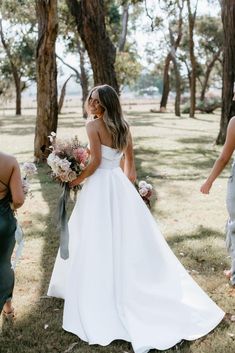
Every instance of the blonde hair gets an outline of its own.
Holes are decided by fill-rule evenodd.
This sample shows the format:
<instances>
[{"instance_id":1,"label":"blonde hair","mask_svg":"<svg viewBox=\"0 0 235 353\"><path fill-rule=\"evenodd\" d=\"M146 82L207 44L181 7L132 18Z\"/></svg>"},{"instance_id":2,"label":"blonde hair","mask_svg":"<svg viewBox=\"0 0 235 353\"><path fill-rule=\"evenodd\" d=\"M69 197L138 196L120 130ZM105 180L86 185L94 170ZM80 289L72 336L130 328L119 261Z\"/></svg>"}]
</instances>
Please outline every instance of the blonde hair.
<instances>
[{"instance_id":1,"label":"blonde hair","mask_svg":"<svg viewBox=\"0 0 235 353\"><path fill-rule=\"evenodd\" d=\"M100 85L93 88L88 95L85 105L85 109L89 114L89 101L93 92L97 91L99 98L100 104L104 110L103 120L106 126L112 137L113 147L121 151L122 151L127 147L128 143L129 131L129 127L128 123L124 119L122 110L119 98L115 90L109 85L105 84L106 85Z\"/></svg>"}]
</instances>

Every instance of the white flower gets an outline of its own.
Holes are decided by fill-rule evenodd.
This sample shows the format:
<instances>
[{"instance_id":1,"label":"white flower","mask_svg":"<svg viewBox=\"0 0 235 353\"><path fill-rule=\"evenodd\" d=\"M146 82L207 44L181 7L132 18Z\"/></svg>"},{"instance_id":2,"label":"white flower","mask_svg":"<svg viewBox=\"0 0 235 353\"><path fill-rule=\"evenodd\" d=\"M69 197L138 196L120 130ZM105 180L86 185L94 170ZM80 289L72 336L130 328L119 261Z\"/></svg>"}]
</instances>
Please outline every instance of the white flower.
<instances>
[{"instance_id":1,"label":"white flower","mask_svg":"<svg viewBox=\"0 0 235 353\"><path fill-rule=\"evenodd\" d=\"M68 176L69 180L67 181L71 181L70 182L76 179L77 177L77 176L76 172L72 171L73 172L70 172Z\"/></svg>"},{"instance_id":2,"label":"white flower","mask_svg":"<svg viewBox=\"0 0 235 353\"><path fill-rule=\"evenodd\" d=\"M26 161L23 165L22 169L26 176L31 176L37 173L37 169L34 163L27 162Z\"/></svg>"},{"instance_id":3,"label":"white flower","mask_svg":"<svg viewBox=\"0 0 235 353\"><path fill-rule=\"evenodd\" d=\"M147 184L146 187L149 189L147 190L152 190L152 188L153 188L151 184Z\"/></svg>"},{"instance_id":4,"label":"white flower","mask_svg":"<svg viewBox=\"0 0 235 353\"><path fill-rule=\"evenodd\" d=\"M138 185L140 189L141 188L148 186L147 185L147 183L146 182L142 180L143 181L140 181Z\"/></svg>"},{"instance_id":5,"label":"white flower","mask_svg":"<svg viewBox=\"0 0 235 353\"><path fill-rule=\"evenodd\" d=\"M30 185L27 179L26 178L22 178L22 185L23 191L25 195L28 194L28 193L30 189Z\"/></svg>"},{"instance_id":6,"label":"white flower","mask_svg":"<svg viewBox=\"0 0 235 353\"><path fill-rule=\"evenodd\" d=\"M139 192L141 196L146 196L148 193L148 189L145 187L143 187L139 189Z\"/></svg>"},{"instance_id":7,"label":"white flower","mask_svg":"<svg viewBox=\"0 0 235 353\"><path fill-rule=\"evenodd\" d=\"M51 134L51 136L56 137L56 133L52 131Z\"/></svg>"}]
</instances>

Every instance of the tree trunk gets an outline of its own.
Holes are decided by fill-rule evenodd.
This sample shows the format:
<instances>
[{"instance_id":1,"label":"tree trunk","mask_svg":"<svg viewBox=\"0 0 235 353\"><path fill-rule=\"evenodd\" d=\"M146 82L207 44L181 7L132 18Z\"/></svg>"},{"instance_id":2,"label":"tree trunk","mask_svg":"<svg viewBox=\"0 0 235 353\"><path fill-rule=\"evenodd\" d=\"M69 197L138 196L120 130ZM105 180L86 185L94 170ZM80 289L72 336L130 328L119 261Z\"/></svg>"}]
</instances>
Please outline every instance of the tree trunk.
<instances>
[{"instance_id":1,"label":"tree trunk","mask_svg":"<svg viewBox=\"0 0 235 353\"><path fill-rule=\"evenodd\" d=\"M194 13L192 13L190 0L187 0L188 9L188 13L189 33L189 45L190 59L191 65L190 86L190 117L194 117L195 113L196 99L196 60L194 52L194 28L196 15L197 5L197 0L195 8Z\"/></svg>"},{"instance_id":2,"label":"tree trunk","mask_svg":"<svg viewBox=\"0 0 235 353\"><path fill-rule=\"evenodd\" d=\"M18 80L19 81L15 81L16 95L16 115L21 115L21 81L19 77Z\"/></svg>"},{"instance_id":3,"label":"tree trunk","mask_svg":"<svg viewBox=\"0 0 235 353\"><path fill-rule=\"evenodd\" d=\"M179 70L177 61L175 56L172 56L172 60L174 65L175 79L176 86L175 87L176 91L175 104L175 115L179 117L181 116L180 106L181 98L181 79L180 72Z\"/></svg>"},{"instance_id":4,"label":"tree trunk","mask_svg":"<svg viewBox=\"0 0 235 353\"><path fill-rule=\"evenodd\" d=\"M58 106L58 114L60 114L63 106L65 96L66 92L66 88L68 81L75 75L70 75L64 83L62 87L60 96Z\"/></svg>"},{"instance_id":5,"label":"tree trunk","mask_svg":"<svg viewBox=\"0 0 235 353\"><path fill-rule=\"evenodd\" d=\"M21 115L21 78L16 66L15 67L14 61L11 54L9 47L6 41L5 40L3 31L2 26L2 19L0 19L0 35L2 44L7 56L10 63L13 77L15 86L16 98L16 115Z\"/></svg>"},{"instance_id":6,"label":"tree trunk","mask_svg":"<svg viewBox=\"0 0 235 353\"><path fill-rule=\"evenodd\" d=\"M125 51L124 50L124 49L126 41L127 31L128 24L129 12L129 5L128 3L124 4L126 3L123 4L122 22L122 29L121 34L119 40L118 48L119 52Z\"/></svg>"},{"instance_id":7,"label":"tree trunk","mask_svg":"<svg viewBox=\"0 0 235 353\"><path fill-rule=\"evenodd\" d=\"M57 0L52 1L42 0L36 0L36 6L38 22L38 38L36 58L37 90L37 114L34 145L34 153L36 161L43 161L48 154L47 148L49 145L49 141L48 136L52 131L56 132L57 128L58 113L57 92L57 73L55 47L58 29L57 6Z\"/></svg>"},{"instance_id":8,"label":"tree trunk","mask_svg":"<svg viewBox=\"0 0 235 353\"><path fill-rule=\"evenodd\" d=\"M171 53L168 53L168 54L165 60L164 70L163 79L163 90L161 99L160 104L160 111L165 112L168 99L169 91L170 91L169 74L169 68L172 57L171 58Z\"/></svg>"},{"instance_id":9,"label":"tree trunk","mask_svg":"<svg viewBox=\"0 0 235 353\"><path fill-rule=\"evenodd\" d=\"M66 0L71 13L74 17L77 25L78 32L84 44L89 56L93 72L94 82L95 85L104 84L110 84L119 94L119 90L114 67L116 56L116 49L108 36L106 31L103 0L82 0L78 2L78 0Z\"/></svg>"},{"instance_id":10,"label":"tree trunk","mask_svg":"<svg viewBox=\"0 0 235 353\"><path fill-rule=\"evenodd\" d=\"M83 116L86 120L87 116L87 113L85 109L85 102L89 92L89 80L88 73L85 67L85 54L86 50L85 48L80 41L80 40L78 37L77 42L78 50L80 58L80 68L81 72L80 77L80 82L82 90L82 104Z\"/></svg>"},{"instance_id":11,"label":"tree trunk","mask_svg":"<svg viewBox=\"0 0 235 353\"><path fill-rule=\"evenodd\" d=\"M170 26L169 25L169 30L171 46L171 50L168 54L165 60L164 72L163 79L163 91L161 100L160 105L160 110L162 111L166 111L166 107L170 90L169 75L169 71L170 63L174 58L174 66L176 78L176 82L178 79L178 83L180 83L180 75L176 59L176 52L178 48L182 38L182 28L183 22L182 13L184 5L184 0L180 1L177 1L177 6L179 10L178 26L177 33L177 38L175 39L172 31ZM180 116L179 103L180 105L180 86L176 88L176 104L177 116Z\"/></svg>"},{"instance_id":12,"label":"tree trunk","mask_svg":"<svg viewBox=\"0 0 235 353\"><path fill-rule=\"evenodd\" d=\"M216 142L218 144L224 144L226 138L227 126L231 117L235 115L235 104L233 100L234 93L235 75L235 44L234 40L235 36L235 0L231 0L229 1L223 0L221 4L222 8L222 17L224 37L223 69L223 77L222 100L222 111L220 123L220 130Z\"/></svg>"},{"instance_id":13,"label":"tree trunk","mask_svg":"<svg viewBox=\"0 0 235 353\"><path fill-rule=\"evenodd\" d=\"M209 78L212 70L215 64L215 63L219 58L222 48L220 48L217 53L215 53L213 57L211 62L207 66L204 80L200 96L200 100L203 101L204 101L205 97L205 95L208 85Z\"/></svg>"}]
</instances>

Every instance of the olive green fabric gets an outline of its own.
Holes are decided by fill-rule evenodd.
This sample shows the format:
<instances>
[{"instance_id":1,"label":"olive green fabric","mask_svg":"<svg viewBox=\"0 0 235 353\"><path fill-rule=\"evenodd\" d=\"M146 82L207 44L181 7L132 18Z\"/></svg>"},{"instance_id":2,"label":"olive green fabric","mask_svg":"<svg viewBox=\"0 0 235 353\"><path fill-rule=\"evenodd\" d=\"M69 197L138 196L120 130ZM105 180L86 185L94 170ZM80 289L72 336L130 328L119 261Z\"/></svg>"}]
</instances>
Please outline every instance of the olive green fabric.
<instances>
[{"instance_id":1,"label":"olive green fabric","mask_svg":"<svg viewBox=\"0 0 235 353\"><path fill-rule=\"evenodd\" d=\"M11 258L12 254L15 244L15 240L16 220L14 216L13 212L10 207L10 196L8 193L4 198L0 200L0 314L4 305L7 300L11 299L13 293L14 283L14 272L11 265Z\"/></svg>"}]
</instances>

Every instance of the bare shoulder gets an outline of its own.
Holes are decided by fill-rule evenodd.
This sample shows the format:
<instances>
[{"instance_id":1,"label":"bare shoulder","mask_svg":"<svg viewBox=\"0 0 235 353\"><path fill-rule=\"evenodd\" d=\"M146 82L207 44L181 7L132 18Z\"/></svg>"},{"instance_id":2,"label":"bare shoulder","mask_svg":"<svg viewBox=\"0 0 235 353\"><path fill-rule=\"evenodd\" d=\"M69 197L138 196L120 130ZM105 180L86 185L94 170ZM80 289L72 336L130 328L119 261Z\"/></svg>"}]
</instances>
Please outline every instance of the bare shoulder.
<instances>
[{"instance_id":1,"label":"bare shoulder","mask_svg":"<svg viewBox=\"0 0 235 353\"><path fill-rule=\"evenodd\" d=\"M0 156L3 161L9 165L10 165L14 166L18 164L18 163L15 157L12 155L1 152L0 151Z\"/></svg>"},{"instance_id":2,"label":"bare shoulder","mask_svg":"<svg viewBox=\"0 0 235 353\"><path fill-rule=\"evenodd\" d=\"M89 131L96 131L97 129L97 125L95 120L89 120L91 121L87 121L86 125L84 126L86 126L86 130Z\"/></svg>"},{"instance_id":3,"label":"bare shoulder","mask_svg":"<svg viewBox=\"0 0 235 353\"><path fill-rule=\"evenodd\" d=\"M86 130L89 131L97 131L98 133L99 129L103 126L103 120L101 119L93 119L95 120L91 120L86 123Z\"/></svg>"},{"instance_id":4,"label":"bare shoulder","mask_svg":"<svg viewBox=\"0 0 235 353\"><path fill-rule=\"evenodd\" d=\"M228 125L227 131L227 135L233 137L234 139L235 135L235 116L231 118Z\"/></svg>"},{"instance_id":5,"label":"bare shoulder","mask_svg":"<svg viewBox=\"0 0 235 353\"><path fill-rule=\"evenodd\" d=\"M232 128L233 129L235 129L235 116L234 116L230 119L229 124L228 126Z\"/></svg>"}]
</instances>

